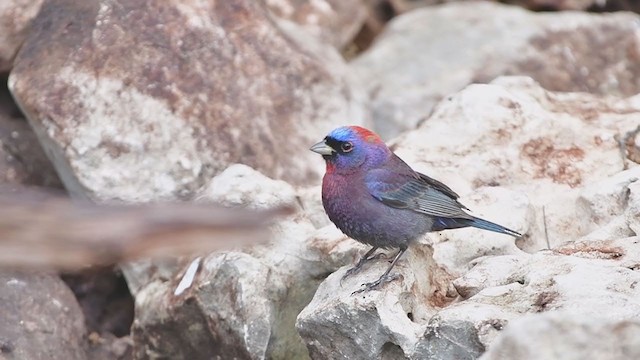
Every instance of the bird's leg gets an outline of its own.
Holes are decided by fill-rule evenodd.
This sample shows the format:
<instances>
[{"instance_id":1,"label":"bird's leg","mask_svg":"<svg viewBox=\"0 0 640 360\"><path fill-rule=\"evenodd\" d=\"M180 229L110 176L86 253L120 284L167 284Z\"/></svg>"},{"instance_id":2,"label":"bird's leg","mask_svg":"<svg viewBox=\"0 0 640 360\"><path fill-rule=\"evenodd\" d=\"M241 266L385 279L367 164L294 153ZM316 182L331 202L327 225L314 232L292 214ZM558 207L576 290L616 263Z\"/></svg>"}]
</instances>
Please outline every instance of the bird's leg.
<instances>
[{"instance_id":1,"label":"bird's leg","mask_svg":"<svg viewBox=\"0 0 640 360\"><path fill-rule=\"evenodd\" d=\"M365 264L364 263L372 259L378 257L376 256L372 256L374 252L379 248L375 246L368 251L363 255L353 268L350 268L343 276L341 280L342 281L346 278L360 271L361 267Z\"/></svg>"},{"instance_id":2,"label":"bird's leg","mask_svg":"<svg viewBox=\"0 0 640 360\"><path fill-rule=\"evenodd\" d=\"M403 254L408 248L401 248L396 255L388 269L385 271L379 279L371 283L362 284L363 288L356 291L351 295L362 292L373 290L379 288L383 284L396 278L397 276L389 277L389 273Z\"/></svg>"}]
</instances>

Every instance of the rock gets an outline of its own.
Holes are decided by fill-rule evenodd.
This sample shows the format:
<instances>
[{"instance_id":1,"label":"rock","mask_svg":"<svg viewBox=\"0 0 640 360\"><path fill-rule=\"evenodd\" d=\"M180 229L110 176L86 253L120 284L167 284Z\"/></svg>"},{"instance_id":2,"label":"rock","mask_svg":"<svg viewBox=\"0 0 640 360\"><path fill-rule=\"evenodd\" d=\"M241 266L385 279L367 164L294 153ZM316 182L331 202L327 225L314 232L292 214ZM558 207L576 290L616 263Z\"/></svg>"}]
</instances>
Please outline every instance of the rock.
<instances>
[{"instance_id":1,"label":"rock","mask_svg":"<svg viewBox=\"0 0 640 360\"><path fill-rule=\"evenodd\" d=\"M626 222L628 226L636 235L640 235L640 181L637 181L629 185L628 190L629 190L628 197L628 205L627 210L625 216Z\"/></svg>"},{"instance_id":2,"label":"rock","mask_svg":"<svg viewBox=\"0 0 640 360\"><path fill-rule=\"evenodd\" d=\"M557 93L544 90L530 78L502 77L487 85L471 85L439 104L428 121L392 142L392 147L400 157L416 169L444 182L463 196L459 200L479 216L522 232L521 240L476 229L459 229L428 234L424 241L410 249L424 252L400 261L394 272L401 276L380 290L351 295L364 282L375 280L388 266L386 261L374 262L358 274L340 283L344 268L331 275L321 284L312 301L298 316L297 327L314 359L344 358L478 359L510 323L529 313L561 311L573 319L594 317L605 312L617 321L639 321L640 305L631 300L639 295L637 265L640 258L639 238L636 231L638 209L636 195L640 166L624 158L618 139L640 123L638 97L624 99L581 93Z\"/></svg>"},{"instance_id":3,"label":"rock","mask_svg":"<svg viewBox=\"0 0 640 360\"><path fill-rule=\"evenodd\" d=\"M52 187L58 188L62 186L54 168L41 147L33 131L13 101L9 92L5 85L6 78L0 77L0 120L0 183L15 185L19 184L26 185Z\"/></svg>"},{"instance_id":4,"label":"rock","mask_svg":"<svg viewBox=\"0 0 640 360\"><path fill-rule=\"evenodd\" d=\"M623 360L640 358L640 323L639 319L629 320L618 320L602 316L588 317L577 317L568 315L561 312L550 312L541 314L529 315L513 321L505 329L488 350L480 359L485 360L513 359L532 360L565 359L569 360L590 359Z\"/></svg>"},{"instance_id":5,"label":"rock","mask_svg":"<svg viewBox=\"0 0 640 360\"><path fill-rule=\"evenodd\" d=\"M84 347L84 337L86 333L84 318L73 294L57 276L42 274L34 274L18 273L3 271L0 275L0 317L2 321L0 328L0 351L3 359L28 359L32 360L57 359L82 360L87 358Z\"/></svg>"},{"instance_id":6,"label":"rock","mask_svg":"<svg viewBox=\"0 0 640 360\"><path fill-rule=\"evenodd\" d=\"M0 73L8 72L12 67L13 60L18 50L27 36L30 23L37 14L44 0L3 0L0 4Z\"/></svg>"},{"instance_id":7,"label":"rock","mask_svg":"<svg viewBox=\"0 0 640 360\"><path fill-rule=\"evenodd\" d=\"M427 236L433 243L435 262L454 277L461 276L470 269L473 260L479 257L495 255L516 255L531 249L536 250L547 247L543 237L529 237L520 239L475 228L464 228L428 234ZM533 227L536 223L536 209L524 193L517 191L513 191L500 187L482 187L473 192L462 197L461 203L473 210L474 214L525 234L538 231Z\"/></svg>"},{"instance_id":8,"label":"rock","mask_svg":"<svg viewBox=\"0 0 640 360\"><path fill-rule=\"evenodd\" d=\"M317 229L332 224L325 211L322 203L321 194L321 186L316 186L314 187L304 188L298 189L297 193L298 199L305 213Z\"/></svg>"},{"instance_id":9,"label":"rock","mask_svg":"<svg viewBox=\"0 0 640 360\"><path fill-rule=\"evenodd\" d=\"M425 322L435 313L436 308L451 300L448 296L448 284L451 280L446 273L440 270L432 259L433 251L429 245L418 245L410 248L405 259L400 260L393 271L401 277L388 283L379 291L371 291L351 295L360 288L362 283L374 281L384 272L389 265L388 261L376 260L367 264L361 272L347 278L341 284L341 279L348 267L343 268L329 276L319 287L312 301L298 316L296 325L313 359L376 359L431 358L415 351L421 336L426 330Z\"/></svg>"},{"instance_id":10,"label":"rock","mask_svg":"<svg viewBox=\"0 0 640 360\"><path fill-rule=\"evenodd\" d=\"M624 215L633 213L632 207L635 203L634 199L630 198L632 191L632 185L636 185L640 180L640 165L632 168L590 185L581 190L575 204L576 208L575 217L582 225L583 233L587 234L580 239L605 240L629 237L639 233L633 230L632 219L626 220Z\"/></svg>"},{"instance_id":11,"label":"rock","mask_svg":"<svg viewBox=\"0 0 640 360\"><path fill-rule=\"evenodd\" d=\"M623 321L638 321L639 305L630 300L638 296L639 289L635 286L640 279L640 274L627 267L632 262L637 261L637 245L639 238L621 239L617 244L620 252L612 254L609 247L592 247L577 256L560 255L563 251L555 253L545 252L532 255L489 257L482 260L469 272L452 283L465 300L440 311L436 316L441 324L445 324L450 322L471 321L474 325L481 343L486 347L490 345L506 324L526 313L555 312L560 311L575 319L597 317L606 312L608 319Z\"/></svg>"},{"instance_id":12,"label":"rock","mask_svg":"<svg viewBox=\"0 0 640 360\"><path fill-rule=\"evenodd\" d=\"M103 334L91 333L89 336L88 359L95 360L132 360L132 343L129 336L117 338L111 334Z\"/></svg>"},{"instance_id":13,"label":"rock","mask_svg":"<svg viewBox=\"0 0 640 360\"><path fill-rule=\"evenodd\" d=\"M418 9L394 18L370 49L351 62L352 70L363 79L371 98L374 122L377 129L388 140L403 131L414 128L429 116L438 101L472 83L486 83L501 75L527 75L539 82L546 89L557 91L577 91L608 95L630 96L640 92L640 77L633 75L640 73L640 53L636 50L640 45L637 33L638 15L628 13L592 14L573 12L551 13L534 13L515 7L489 2L455 2L449 4Z\"/></svg>"},{"instance_id":14,"label":"rock","mask_svg":"<svg viewBox=\"0 0 640 360\"><path fill-rule=\"evenodd\" d=\"M307 0L265 0L266 4L271 12L277 17L289 20L299 24L307 31L327 43L339 49L344 47L351 42L365 22L367 15L367 8L363 0L323 0L319 1Z\"/></svg>"},{"instance_id":15,"label":"rock","mask_svg":"<svg viewBox=\"0 0 640 360\"><path fill-rule=\"evenodd\" d=\"M135 358L164 357L175 359L207 359L217 356L255 359L272 358L308 358L307 351L294 326L296 316L311 299L318 285L329 273L354 260L358 247L332 227L317 230L299 207L299 212L274 224L271 229L273 240L270 244L232 251L211 254L184 262L179 271L166 280L159 277L141 278L146 282L136 293L136 316L132 330ZM282 205L297 206L297 192L284 181L273 180L244 165L237 164L229 167L201 190L199 200L255 209L266 209ZM132 273L125 270L128 280L149 272L143 271Z\"/></svg>"},{"instance_id":16,"label":"rock","mask_svg":"<svg viewBox=\"0 0 640 360\"><path fill-rule=\"evenodd\" d=\"M204 202L213 202L227 207L242 206L248 206L252 209L259 210L295 204L296 200L296 193L292 186L283 181L272 180L248 166L241 164L233 164L226 169L220 175L214 178L200 190L197 200Z\"/></svg>"},{"instance_id":17,"label":"rock","mask_svg":"<svg viewBox=\"0 0 640 360\"><path fill-rule=\"evenodd\" d=\"M529 78L500 78L488 85L471 85L441 103L430 118L416 130L408 133L395 140L393 146L397 154L417 170L444 182L457 192L463 195L478 187L504 187L521 194L512 201L524 211L521 216L527 219L527 235L518 246L529 251L552 247L566 241L577 239L588 234L605 221L598 207L619 208L627 184L637 171L632 169L638 165L629 161L630 173L613 176L624 170L625 164L616 138L640 122L640 104L637 97L622 99L579 93L557 93L546 91ZM587 205L580 192L584 186L596 193L604 193L593 205ZM501 216L499 208L492 220L499 222ZM603 180L612 177L609 185ZM605 194L617 194L614 199Z\"/></svg>"},{"instance_id":18,"label":"rock","mask_svg":"<svg viewBox=\"0 0 640 360\"><path fill-rule=\"evenodd\" d=\"M301 32L293 34L276 25L262 3L253 1L213 2L190 1L154 2L125 1L116 6L108 0L65 0L45 2L33 25L33 30L18 55L9 82L11 90L51 157L66 187L75 195L98 200L150 201L170 199L189 199L212 177L233 163L241 162L254 167L269 176L299 184L318 181L321 160L306 150L320 136L346 120L361 124L367 116L347 75L347 68L337 52L319 44Z\"/></svg>"}]
</instances>

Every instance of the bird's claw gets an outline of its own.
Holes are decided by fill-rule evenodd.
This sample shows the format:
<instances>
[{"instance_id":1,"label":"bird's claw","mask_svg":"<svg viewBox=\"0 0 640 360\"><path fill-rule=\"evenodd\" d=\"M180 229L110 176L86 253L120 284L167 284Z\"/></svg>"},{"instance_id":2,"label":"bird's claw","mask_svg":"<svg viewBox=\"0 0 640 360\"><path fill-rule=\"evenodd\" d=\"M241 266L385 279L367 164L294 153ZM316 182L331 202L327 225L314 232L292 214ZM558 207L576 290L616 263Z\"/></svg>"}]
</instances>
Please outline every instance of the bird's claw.
<instances>
[{"instance_id":1,"label":"bird's claw","mask_svg":"<svg viewBox=\"0 0 640 360\"><path fill-rule=\"evenodd\" d=\"M340 280L341 285L346 278L357 273L361 271L362 268L365 263L371 260L376 260L385 257L385 253L379 253L377 254L372 256L368 258L364 258L364 257L353 267L347 270Z\"/></svg>"},{"instance_id":2,"label":"bird's claw","mask_svg":"<svg viewBox=\"0 0 640 360\"><path fill-rule=\"evenodd\" d=\"M387 283L398 279L400 276L399 274L395 274L393 275L388 275L380 277L379 279L373 282L369 283L362 284L362 288L352 293L352 295L353 295L367 291L376 290L380 288L383 285Z\"/></svg>"}]
</instances>

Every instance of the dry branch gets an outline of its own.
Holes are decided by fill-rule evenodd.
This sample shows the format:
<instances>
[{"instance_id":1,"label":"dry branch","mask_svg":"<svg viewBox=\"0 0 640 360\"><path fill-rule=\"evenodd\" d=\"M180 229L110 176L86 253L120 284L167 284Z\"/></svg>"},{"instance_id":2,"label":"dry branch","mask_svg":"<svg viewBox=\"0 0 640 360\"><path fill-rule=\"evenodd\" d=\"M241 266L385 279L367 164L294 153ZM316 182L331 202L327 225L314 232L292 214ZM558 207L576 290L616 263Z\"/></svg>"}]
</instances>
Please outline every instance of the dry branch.
<instances>
[{"instance_id":1,"label":"dry branch","mask_svg":"<svg viewBox=\"0 0 640 360\"><path fill-rule=\"evenodd\" d=\"M64 196L27 188L9 189L0 187L0 267L39 268L54 268L62 270L71 270L90 265L107 265L143 257L165 257L193 253L201 253L224 249L249 243L266 240L268 236L266 226L274 216L286 213L291 209L279 209L261 212L248 210L223 208L211 205L187 203L168 203L148 205L99 205L75 202Z\"/></svg>"}]
</instances>

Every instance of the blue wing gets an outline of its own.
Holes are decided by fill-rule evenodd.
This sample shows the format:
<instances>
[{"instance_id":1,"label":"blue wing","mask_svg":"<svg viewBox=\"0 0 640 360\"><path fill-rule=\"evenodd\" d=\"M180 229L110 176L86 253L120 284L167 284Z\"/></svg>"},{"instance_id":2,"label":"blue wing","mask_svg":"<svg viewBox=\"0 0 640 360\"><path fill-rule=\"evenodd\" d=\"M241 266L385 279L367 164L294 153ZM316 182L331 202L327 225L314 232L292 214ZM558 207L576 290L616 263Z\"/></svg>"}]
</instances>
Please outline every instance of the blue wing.
<instances>
[{"instance_id":1,"label":"blue wing","mask_svg":"<svg viewBox=\"0 0 640 360\"><path fill-rule=\"evenodd\" d=\"M365 178L365 183L370 194L375 198L390 207L408 209L434 217L433 231L458 228L470 226L517 237L522 236L518 232L488 221L478 218L466 213L463 209L469 210L458 201L459 196L448 187L442 183L423 174L415 172L400 159L396 157L387 169L375 169L368 172Z\"/></svg>"},{"instance_id":2,"label":"blue wing","mask_svg":"<svg viewBox=\"0 0 640 360\"><path fill-rule=\"evenodd\" d=\"M436 217L468 219L474 218L462 210L467 208L458 202L458 195L445 185L422 174L413 172L409 173L398 173L394 171L383 169L376 169L368 172L365 181L370 194L380 201L391 207L409 209Z\"/></svg>"}]
</instances>

